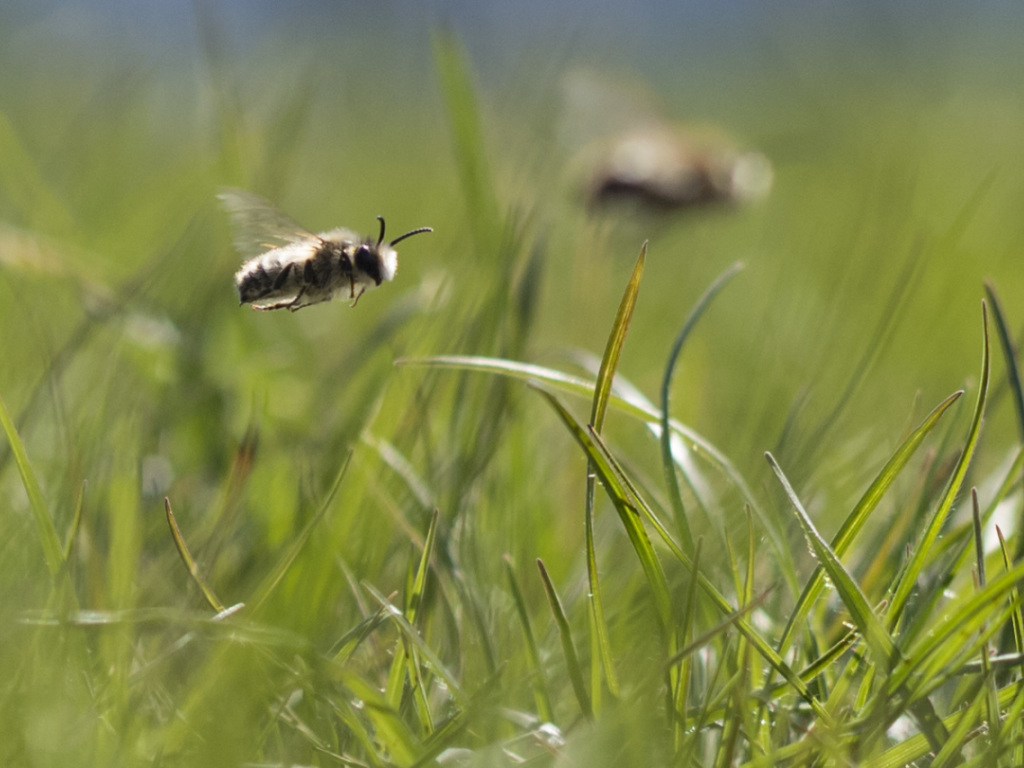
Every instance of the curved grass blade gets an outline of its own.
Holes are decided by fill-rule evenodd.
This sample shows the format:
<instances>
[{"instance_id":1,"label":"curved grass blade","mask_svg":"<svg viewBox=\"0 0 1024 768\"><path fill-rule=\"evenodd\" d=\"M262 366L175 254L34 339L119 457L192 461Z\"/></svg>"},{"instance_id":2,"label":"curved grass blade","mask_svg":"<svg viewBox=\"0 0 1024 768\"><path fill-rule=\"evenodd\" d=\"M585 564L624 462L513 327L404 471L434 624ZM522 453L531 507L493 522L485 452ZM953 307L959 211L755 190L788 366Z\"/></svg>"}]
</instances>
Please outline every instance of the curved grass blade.
<instances>
[{"instance_id":1,"label":"curved grass blade","mask_svg":"<svg viewBox=\"0 0 1024 768\"><path fill-rule=\"evenodd\" d=\"M983 348L982 367L978 397L966 444L955 468L946 491L921 540L914 552L893 594L887 614L887 626L894 627L898 621L936 542L960 489L977 445L989 389L990 375L990 355L987 305L982 301L983 330Z\"/></svg>"},{"instance_id":2,"label":"curved grass blade","mask_svg":"<svg viewBox=\"0 0 1024 768\"><path fill-rule=\"evenodd\" d=\"M253 612L258 611L269 596L277 586L307 542L316 526L328 511L345 475L352 456L353 451L349 450L343 463L336 476L328 493L315 514L309 520L281 558L260 584L250 601Z\"/></svg>"},{"instance_id":3,"label":"curved grass blade","mask_svg":"<svg viewBox=\"0 0 1024 768\"><path fill-rule=\"evenodd\" d=\"M77 500L73 516L63 547L63 555L65 563L70 560L72 551L79 531L84 507L84 498L87 482L83 481Z\"/></svg>"},{"instance_id":4,"label":"curved grass blade","mask_svg":"<svg viewBox=\"0 0 1024 768\"><path fill-rule=\"evenodd\" d=\"M875 665L887 674L898 661L899 653L896 645L879 617L875 614L859 586L813 524L786 477L770 453L766 453L766 458L781 484L795 511L805 535L818 559L835 586L839 596L854 622L865 638L875 660ZM938 718L929 700L921 699L909 706L934 750L939 750L948 740L949 734Z\"/></svg>"},{"instance_id":5,"label":"curved grass blade","mask_svg":"<svg viewBox=\"0 0 1024 768\"><path fill-rule=\"evenodd\" d=\"M439 518L438 510L434 508L420 559L407 596L404 618L413 629L417 628L417 617L425 590L430 561L436 541ZM404 664L409 685L414 694L414 701L422 729L428 734L434 732L434 724L431 717L425 682L421 673L419 659L414 647L411 646L406 634L402 632L401 639L404 650Z\"/></svg>"},{"instance_id":6,"label":"curved grass blade","mask_svg":"<svg viewBox=\"0 0 1024 768\"><path fill-rule=\"evenodd\" d=\"M169 498L165 497L165 515L177 550L188 572L204 596L208 604L218 613L224 611L225 607L208 584L199 571L198 565L190 552L174 516Z\"/></svg>"},{"instance_id":7,"label":"curved grass blade","mask_svg":"<svg viewBox=\"0 0 1024 768\"><path fill-rule=\"evenodd\" d=\"M592 709L590 699L588 695L572 637L572 632L560 600L542 560L538 558L537 564L548 601L557 626L573 689L582 712L588 718L592 716Z\"/></svg>"},{"instance_id":8,"label":"curved grass blade","mask_svg":"<svg viewBox=\"0 0 1024 768\"><path fill-rule=\"evenodd\" d=\"M1024 615L1022 615L1019 591L1015 587L1010 594L1011 604L1016 607L1011 616L1012 635L1014 648L1017 654L1024 654ZM1006 570L1010 570L1013 566L1013 560L1010 555L1007 543L1000 528L996 525L996 531L1003 560L1003 565Z\"/></svg>"},{"instance_id":9,"label":"curved grass blade","mask_svg":"<svg viewBox=\"0 0 1024 768\"><path fill-rule=\"evenodd\" d=\"M740 261L732 265L715 280L698 300L673 343L666 366L661 387L661 428L660 437L663 468L671 502L676 520L676 524L682 535L684 549L691 554L694 550L693 538L687 519L676 472L675 462L672 455L670 420L670 394L673 375L682 347L695 325L718 293L744 267Z\"/></svg>"},{"instance_id":10,"label":"curved grass blade","mask_svg":"<svg viewBox=\"0 0 1024 768\"><path fill-rule=\"evenodd\" d=\"M886 492L909 461L927 435L950 406L963 394L962 390L954 393L941 402L899 446L865 492L833 538L830 546L837 556L842 557L847 551ZM823 589L825 572L820 564L808 581L797 602L777 646L780 655L786 654L799 628Z\"/></svg>"},{"instance_id":11,"label":"curved grass blade","mask_svg":"<svg viewBox=\"0 0 1024 768\"><path fill-rule=\"evenodd\" d=\"M412 732L402 716L390 706L378 688L341 665L336 665L332 670L351 696L328 697L336 713L362 745L374 765L412 766L417 763L421 750L421 743ZM369 721L372 729L368 729L364 719ZM358 701L359 705L353 705L352 701Z\"/></svg>"},{"instance_id":12,"label":"curved grass blade","mask_svg":"<svg viewBox=\"0 0 1024 768\"><path fill-rule=\"evenodd\" d=\"M618 309L612 331L607 342L594 389L594 396L590 422L596 431L600 432L603 426L615 373L635 307L645 263L648 244L646 240L642 245L637 260Z\"/></svg>"},{"instance_id":13,"label":"curved grass blade","mask_svg":"<svg viewBox=\"0 0 1024 768\"><path fill-rule=\"evenodd\" d=\"M677 680L674 698L676 727L674 737L677 750L690 726L687 708L687 699L692 673L692 666L686 649L690 646L685 647L668 660L669 667L676 663L681 664ZM680 621L680 643L687 643L693 632L697 603L698 579L703 538L698 538L695 543L693 559L693 567L690 574L690 583Z\"/></svg>"},{"instance_id":14,"label":"curved grass blade","mask_svg":"<svg viewBox=\"0 0 1024 768\"><path fill-rule=\"evenodd\" d=\"M992 673L992 668L988 643L983 643L980 648L981 663L982 667L981 674L982 680L985 685L987 696L987 714L991 733L996 740L1001 739L1001 728L999 708L997 702L996 680ZM978 497L977 489L971 487L971 504L975 546L977 582L980 588L984 588L986 581L985 554L983 541L981 512Z\"/></svg>"},{"instance_id":15,"label":"curved grass blade","mask_svg":"<svg viewBox=\"0 0 1024 768\"><path fill-rule=\"evenodd\" d=\"M668 584L663 570L640 519L638 510L631 502L628 494L606 462L604 456L595 446L595 441L599 438L595 432L586 430L558 400L554 395L539 387L534 387L549 403L581 447L597 472L618 513L650 586L661 625L667 637L674 625Z\"/></svg>"},{"instance_id":16,"label":"curved grass blade","mask_svg":"<svg viewBox=\"0 0 1024 768\"><path fill-rule=\"evenodd\" d=\"M35 519L38 539L42 547L45 562L52 578L57 579L65 565L64 551L43 497L42 492L19 435L2 398L0 398L0 425L5 433L21 477L22 483L28 497L31 510Z\"/></svg>"},{"instance_id":17,"label":"curved grass blade","mask_svg":"<svg viewBox=\"0 0 1024 768\"><path fill-rule=\"evenodd\" d=\"M944 672L956 668L955 658L963 653L966 642L977 643L973 635L981 630L986 623L991 622L993 608L1013 593L1024 579L1024 561L1011 569L988 581L985 587L961 602L954 611L942 615L938 622L912 646L905 651L906 662L897 667L888 682L891 691L902 685L914 674L929 679L922 671L930 667Z\"/></svg>"},{"instance_id":18,"label":"curved grass blade","mask_svg":"<svg viewBox=\"0 0 1024 768\"><path fill-rule=\"evenodd\" d=\"M712 640L740 622L742 618L763 604L775 589L774 585L767 589L745 606L732 614L713 628L692 641L678 652L667 662L668 666L680 664L696 651L705 646Z\"/></svg>"},{"instance_id":19,"label":"curved grass blade","mask_svg":"<svg viewBox=\"0 0 1024 768\"><path fill-rule=\"evenodd\" d=\"M995 324L1006 365L1008 382L1016 416L1021 441L1024 445L1024 387L1021 380L1019 361L1009 328L1000 301L993 285L990 281L985 281L984 288L992 309ZM1015 560L1024 557L1024 536L1018 535L1015 553Z\"/></svg>"},{"instance_id":20,"label":"curved grass blade","mask_svg":"<svg viewBox=\"0 0 1024 768\"><path fill-rule=\"evenodd\" d=\"M933 751L927 742L923 734L917 734L895 745L873 759L867 759L861 764L861 768L903 768L909 765L914 765L917 761L927 757L929 753ZM999 707L1006 707L1014 703L1014 697L1019 695L1019 689L1015 686L1007 686L999 692ZM956 727L963 713L958 711L943 718L943 725L948 728ZM971 763L975 765L990 765L987 760L983 763ZM1009 721L1010 712L1008 710L1007 715Z\"/></svg>"},{"instance_id":21,"label":"curved grass blade","mask_svg":"<svg viewBox=\"0 0 1024 768\"><path fill-rule=\"evenodd\" d=\"M468 698L461 685L437 654L435 650L430 647L413 625L409 622L400 609L396 606L386 597L370 585L364 582L363 586L380 605L385 607L385 616L395 624L402 636L406 638L425 661L431 672L443 681L449 694L457 701L460 706L465 706L468 702Z\"/></svg>"},{"instance_id":22,"label":"curved grass blade","mask_svg":"<svg viewBox=\"0 0 1024 768\"><path fill-rule=\"evenodd\" d=\"M601 439L591 431L588 440L582 430L577 431L578 423L551 394L538 387L533 387L545 395L570 427L571 432L593 461L604 486L618 508L620 504L625 511L627 521L636 514L638 506L651 521L657 519L639 496L631 492L627 496L625 492L630 487L622 480ZM751 625L743 619L736 624L738 629L764 659L775 669L810 706L822 722L830 728L833 724L833 719L809 690L799 676ZM685 553L664 533L666 543L682 564L697 575L701 589L711 600L718 611L727 617L736 611L708 579L698 571L694 571L694 561Z\"/></svg>"},{"instance_id":23,"label":"curved grass blade","mask_svg":"<svg viewBox=\"0 0 1024 768\"><path fill-rule=\"evenodd\" d=\"M610 692L617 699L619 695L619 686L611 656L610 643L604 614L594 540L594 513L595 479L591 463L588 459L585 495L585 541L589 589L590 616L592 624L591 642L592 648L591 690L593 710L599 714L601 707L601 670ZM635 306L645 263L647 243L644 242L618 308L595 383L590 422L596 432L600 432L604 422L616 370Z\"/></svg>"},{"instance_id":24,"label":"curved grass blade","mask_svg":"<svg viewBox=\"0 0 1024 768\"><path fill-rule=\"evenodd\" d=\"M886 671L896 661L897 649L892 639L872 609L866 597L829 544L817 530L782 470L770 453L765 453L766 458L792 505L805 535L822 567L836 588L839 596L855 624L864 636L875 657L876 663Z\"/></svg>"},{"instance_id":25,"label":"curved grass blade","mask_svg":"<svg viewBox=\"0 0 1024 768\"><path fill-rule=\"evenodd\" d=\"M514 567L510 557L506 554L503 558L509 586L523 632L527 653L527 661L531 674L531 682L538 716L542 722L552 722L552 709L543 674L543 670L524 599L517 580Z\"/></svg>"},{"instance_id":26,"label":"curved grass blade","mask_svg":"<svg viewBox=\"0 0 1024 768\"><path fill-rule=\"evenodd\" d=\"M432 514L427 534L423 546L422 552L406 603L405 617L413 625L417 625L417 615L425 591L430 562L436 542L439 518L439 511L435 508Z\"/></svg>"},{"instance_id":27,"label":"curved grass blade","mask_svg":"<svg viewBox=\"0 0 1024 768\"><path fill-rule=\"evenodd\" d=\"M543 383L554 389L584 397L592 401L595 386L593 382L543 366L491 357L452 355L418 358L404 358L396 360L395 366L409 366L416 365L457 370L472 370L504 376L522 381ZM723 453L703 436L675 420L670 420L670 428L689 443L716 468L722 472L739 491L768 532L777 552L783 548L781 541L772 533L773 527L744 478ZM660 430L661 412L647 401L613 394L609 397L609 404L621 412L652 425Z\"/></svg>"},{"instance_id":28,"label":"curved grass blade","mask_svg":"<svg viewBox=\"0 0 1024 768\"><path fill-rule=\"evenodd\" d=\"M878 325L874 328L864 352L858 360L846 385L829 413L823 418L806 443L813 450L824 442L831 429L835 426L885 348L899 326L899 317L905 307L920 268L924 261L919 245L914 250L894 284L885 306L879 317Z\"/></svg>"}]
</instances>

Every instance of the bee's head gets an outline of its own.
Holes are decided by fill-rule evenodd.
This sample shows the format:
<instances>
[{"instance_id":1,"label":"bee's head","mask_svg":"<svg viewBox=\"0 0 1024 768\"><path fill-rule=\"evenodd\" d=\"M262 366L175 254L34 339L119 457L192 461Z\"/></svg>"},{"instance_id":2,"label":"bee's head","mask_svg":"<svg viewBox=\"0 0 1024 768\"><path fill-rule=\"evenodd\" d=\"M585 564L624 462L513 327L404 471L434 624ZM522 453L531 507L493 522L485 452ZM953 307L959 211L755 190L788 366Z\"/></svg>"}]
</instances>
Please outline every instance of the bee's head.
<instances>
[{"instance_id":1,"label":"bee's head","mask_svg":"<svg viewBox=\"0 0 1024 768\"><path fill-rule=\"evenodd\" d=\"M404 234L388 243L384 243L385 231L385 219L381 216L377 216L380 223L379 237L375 245L366 243L358 247L355 256L355 267L369 276L378 286L383 281L389 281L393 279L397 270L397 253L393 246L399 242L415 234L433 231L426 227L413 230Z\"/></svg>"},{"instance_id":2,"label":"bee's head","mask_svg":"<svg viewBox=\"0 0 1024 768\"><path fill-rule=\"evenodd\" d=\"M371 242L364 242L357 247L353 256L353 265L356 271L378 286L383 282L392 280L397 270L397 252L387 244L375 244Z\"/></svg>"}]
</instances>

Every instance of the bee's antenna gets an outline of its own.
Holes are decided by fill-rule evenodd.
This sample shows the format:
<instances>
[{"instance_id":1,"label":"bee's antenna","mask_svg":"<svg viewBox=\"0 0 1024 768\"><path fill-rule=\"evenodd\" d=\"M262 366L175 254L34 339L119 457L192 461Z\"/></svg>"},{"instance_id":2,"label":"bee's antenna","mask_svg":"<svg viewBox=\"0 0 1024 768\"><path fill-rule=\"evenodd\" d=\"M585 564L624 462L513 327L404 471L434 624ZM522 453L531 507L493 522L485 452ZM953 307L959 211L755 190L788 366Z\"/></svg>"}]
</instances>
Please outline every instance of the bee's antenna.
<instances>
[{"instance_id":1,"label":"bee's antenna","mask_svg":"<svg viewBox=\"0 0 1024 768\"><path fill-rule=\"evenodd\" d=\"M380 221L380 231L378 240L375 247L379 248L384 239L385 231L385 221L382 216L378 215L376 218Z\"/></svg>"},{"instance_id":2,"label":"bee's antenna","mask_svg":"<svg viewBox=\"0 0 1024 768\"><path fill-rule=\"evenodd\" d=\"M391 241L389 245L392 246L407 238L420 233L431 232L434 230L429 227L422 227L408 232Z\"/></svg>"}]
</instances>

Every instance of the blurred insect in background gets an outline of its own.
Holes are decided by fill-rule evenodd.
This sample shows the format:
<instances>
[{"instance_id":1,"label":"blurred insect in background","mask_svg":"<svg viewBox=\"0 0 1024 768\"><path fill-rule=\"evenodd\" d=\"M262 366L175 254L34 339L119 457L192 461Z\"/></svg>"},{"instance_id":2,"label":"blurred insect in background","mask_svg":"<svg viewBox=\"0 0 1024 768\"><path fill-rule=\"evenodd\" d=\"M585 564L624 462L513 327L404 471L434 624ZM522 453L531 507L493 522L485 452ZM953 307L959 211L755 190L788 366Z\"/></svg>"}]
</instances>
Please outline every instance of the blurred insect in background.
<instances>
[{"instance_id":1,"label":"blurred insect in background","mask_svg":"<svg viewBox=\"0 0 1024 768\"><path fill-rule=\"evenodd\" d=\"M349 298L353 307L362 294L394 278L398 265L396 244L413 235L433 230L428 227L414 229L389 242L384 243L385 225L383 217L378 216L380 227L377 239L361 237L350 229L338 228L318 234L311 233L280 212L268 201L256 195L237 189L224 189L218 196L231 218L235 229L234 245L247 260L234 276L241 303L252 305L254 309L267 310L286 308L292 311L340 297Z\"/></svg>"},{"instance_id":2,"label":"blurred insect in background","mask_svg":"<svg viewBox=\"0 0 1024 768\"><path fill-rule=\"evenodd\" d=\"M574 159L575 175L590 210L607 209L625 204L651 211L683 211L716 205L748 203L764 197L771 188L773 177L771 162L760 152L740 149L718 129L674 124L665 119L643 86L618 84L589 72L579 71L570 74L563 83L564 118L561 129L565 144L582 147Z\"/></svg>"}]
</instances>

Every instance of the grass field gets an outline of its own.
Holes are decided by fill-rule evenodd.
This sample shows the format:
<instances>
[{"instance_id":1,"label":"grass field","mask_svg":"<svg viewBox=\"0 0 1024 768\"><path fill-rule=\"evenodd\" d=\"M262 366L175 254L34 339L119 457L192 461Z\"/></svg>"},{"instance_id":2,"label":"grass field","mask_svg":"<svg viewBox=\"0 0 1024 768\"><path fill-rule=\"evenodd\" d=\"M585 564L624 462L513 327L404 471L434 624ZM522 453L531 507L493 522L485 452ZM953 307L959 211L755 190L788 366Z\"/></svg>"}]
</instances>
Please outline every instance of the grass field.
<instances>
[{"instance_id":1,"label":"grass field","mask_svg":"<svg viewBox=\"0 0 1024 768\"><path fill-rule=\"evenodd\" d=\"M559 50L501 78L481 72L478 43L434 28L416 42L314 48L275 68L289 44L279 41L234 58L210 21L195 60L165 71L129 55L115 64L63 50L40 64L24 31L0 55L0 286L0 766L460 765L1019 765L1024 762L1021 483L1022 394L1013 358L1023 316L1024 101L1011 56L954 46L936 61L919 51L901 71L870 51L851 69L798 58L762 77L759 91L694 84L691 102L773 160L774 189L755 206L677 214L589 215L569 175L574 148L559 136L559 82L578 63ZM240 260L215 194L224 184L258 191L315 232L341 225L372 233L382 213L392 235L425 225L435 230L401 244L398 278L349 307L340 301L293 313L239 309L231 280ZM651 75L676 119L673 78ZM393 67L341 78L366 57Z\"/></svg>"}]
</instances>

